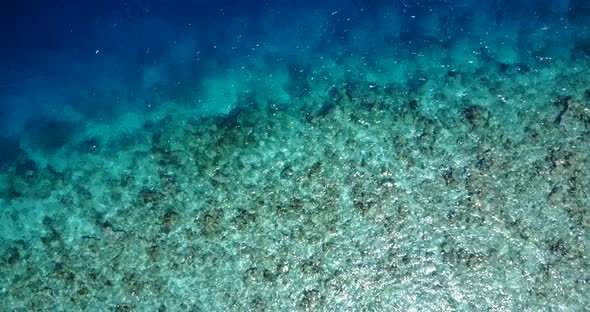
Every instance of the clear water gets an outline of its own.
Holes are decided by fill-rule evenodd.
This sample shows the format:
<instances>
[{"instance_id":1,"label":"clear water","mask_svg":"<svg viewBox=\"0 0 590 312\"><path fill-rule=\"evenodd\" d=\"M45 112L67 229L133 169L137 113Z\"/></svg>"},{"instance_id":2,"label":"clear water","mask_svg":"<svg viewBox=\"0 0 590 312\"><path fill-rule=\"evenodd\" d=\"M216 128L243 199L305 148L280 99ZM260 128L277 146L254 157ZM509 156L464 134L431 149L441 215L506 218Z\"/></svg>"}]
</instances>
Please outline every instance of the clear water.
<instances>
[{"instance_id":1,"label":"clear water","mask_svg":"<svg viewBox=\"0 0 590 312\"><path fill-rule=\"evenodd\" d=\"M590 305L590 6L589 0L514 1L104 1L99 4L65 1L0 3L4 23L0 67L0 311L586 311Z\"/></svg>"}]
</instances>

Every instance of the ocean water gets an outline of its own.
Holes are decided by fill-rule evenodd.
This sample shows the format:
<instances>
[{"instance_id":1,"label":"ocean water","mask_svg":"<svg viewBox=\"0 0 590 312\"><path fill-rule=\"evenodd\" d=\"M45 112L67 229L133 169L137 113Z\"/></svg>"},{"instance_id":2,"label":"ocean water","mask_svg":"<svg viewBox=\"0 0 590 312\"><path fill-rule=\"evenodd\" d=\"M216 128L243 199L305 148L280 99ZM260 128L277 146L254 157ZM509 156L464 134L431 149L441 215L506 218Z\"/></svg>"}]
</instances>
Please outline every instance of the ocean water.
<instances>
[{"instance_id":1,"label":"ocean water","mask_svg":"<svg viewBox=\"0 0 590 312\"><path fill-rule=\"evenodd\" d=\"M590 0L509 0L189 1L33 1L1 2L2 42L0 49L0 311L589 311L590 302Z\"/></svg>"}]
</instances>

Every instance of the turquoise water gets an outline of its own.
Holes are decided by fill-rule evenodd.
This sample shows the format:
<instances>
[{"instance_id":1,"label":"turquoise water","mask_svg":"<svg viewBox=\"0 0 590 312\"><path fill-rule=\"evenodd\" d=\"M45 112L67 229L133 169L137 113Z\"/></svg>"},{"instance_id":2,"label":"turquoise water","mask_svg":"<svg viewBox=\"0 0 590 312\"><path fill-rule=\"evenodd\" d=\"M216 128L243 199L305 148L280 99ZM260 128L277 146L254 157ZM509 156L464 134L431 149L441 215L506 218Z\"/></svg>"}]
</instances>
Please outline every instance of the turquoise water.
<instances>
[{"instance_id":1,"label":"turquoise water","mask_svg":"<svg viewBox=\"0 0 590 312\"><path fill-rule=\"evenodd\" d=\"M586 311L590 305L590 25L589 1L510 1L359 1L314 3L266 2L116 2L87 6L63 1L58 4L4 5L4 19L17 25L6 30L7 48L1 51L0 120L0 311Z\"/></svg>"}]
</instances>

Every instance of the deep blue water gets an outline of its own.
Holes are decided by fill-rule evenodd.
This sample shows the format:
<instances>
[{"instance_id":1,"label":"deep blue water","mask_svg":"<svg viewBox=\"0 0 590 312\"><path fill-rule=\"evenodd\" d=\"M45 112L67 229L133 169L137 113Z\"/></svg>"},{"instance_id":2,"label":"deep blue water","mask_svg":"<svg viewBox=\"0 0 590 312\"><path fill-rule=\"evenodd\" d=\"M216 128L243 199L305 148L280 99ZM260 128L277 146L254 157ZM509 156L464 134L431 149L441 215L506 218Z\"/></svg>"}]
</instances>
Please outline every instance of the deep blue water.
<instances>
[{"instance_id":1,"label":"deep blue water","mask_svg":"<svg viewBox=\"0 0 590 312\"><path fill-rule=\"evenodd\" d=\"M248 59L259 50L272 46L268 61L285 63L291 66L305 66L306 58L354 53L371 61L376 51L388 45L404 45L410 50L436 42L446 43L458 36L469 34L476 37L504 27L525 35L528 31L565 20L585 19L588 8L587 1L552 0L548 1L432 1L243 1L103 1L96 3L69 1L44 2L36 1L4 2L2 8L1 88L2 134L16 138L29 120L51 121L66 118L60 112L65 105L89 119L102 118L128 110L140 110L146 107L128 107L95 98L102 92L114 92L123 97L145 96L146 86L142 84L141 72L150 65L161 64L166 70L164 87L179 83L197 80L211 70L208 66L213 61L219 69L248 65Z\"/></svg>"}]
</instances>

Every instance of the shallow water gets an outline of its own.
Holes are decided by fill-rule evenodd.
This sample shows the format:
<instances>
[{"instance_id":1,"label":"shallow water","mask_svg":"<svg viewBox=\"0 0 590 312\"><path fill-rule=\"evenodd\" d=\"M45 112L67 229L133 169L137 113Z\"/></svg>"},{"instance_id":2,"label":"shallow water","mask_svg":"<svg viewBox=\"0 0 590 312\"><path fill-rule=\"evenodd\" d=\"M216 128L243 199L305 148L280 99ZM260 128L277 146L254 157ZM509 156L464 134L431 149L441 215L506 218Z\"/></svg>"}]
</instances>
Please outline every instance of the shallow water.
<instances>
[{"instance_id":1,"label":"shallow water","mask_svg":"<svg viewBox=\"0 0 590 312\"><path fill-rule=\"evenodd\" d=\"M3 18L14 25L5 37L9 48L1 50L0 122L0 311L584 311L590 304L590 42L589 1L461 1L395 2L363 1L313 3L165 2L132 1L88 6L73 3L2 6Z\"/></svg>"}]
</instances>

